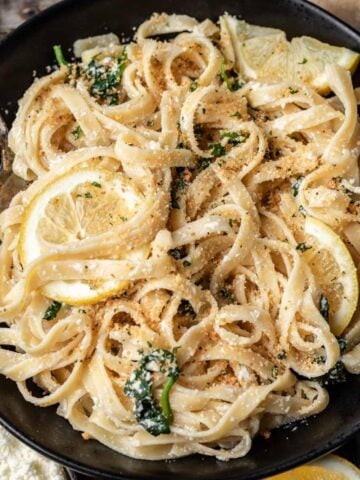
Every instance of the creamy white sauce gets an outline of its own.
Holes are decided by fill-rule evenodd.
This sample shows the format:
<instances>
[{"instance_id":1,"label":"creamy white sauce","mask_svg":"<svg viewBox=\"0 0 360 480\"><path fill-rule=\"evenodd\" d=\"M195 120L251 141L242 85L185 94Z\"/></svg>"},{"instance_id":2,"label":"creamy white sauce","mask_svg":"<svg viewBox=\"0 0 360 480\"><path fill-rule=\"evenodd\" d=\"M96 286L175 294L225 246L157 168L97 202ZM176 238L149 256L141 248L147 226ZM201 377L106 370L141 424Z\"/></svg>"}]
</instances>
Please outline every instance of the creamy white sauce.
<instances>
[{"instance_id":1,"label":"creamy white sauce","mask_svg":"<svg viewBox=\"0 0 360 480\"><path fill-rule=\"evenodd\" d=\"M63 468L54 462L47 459L23 444L1 427L0 428L0 480L66 480L65 472Z\"/></svg>"}]
</instances>

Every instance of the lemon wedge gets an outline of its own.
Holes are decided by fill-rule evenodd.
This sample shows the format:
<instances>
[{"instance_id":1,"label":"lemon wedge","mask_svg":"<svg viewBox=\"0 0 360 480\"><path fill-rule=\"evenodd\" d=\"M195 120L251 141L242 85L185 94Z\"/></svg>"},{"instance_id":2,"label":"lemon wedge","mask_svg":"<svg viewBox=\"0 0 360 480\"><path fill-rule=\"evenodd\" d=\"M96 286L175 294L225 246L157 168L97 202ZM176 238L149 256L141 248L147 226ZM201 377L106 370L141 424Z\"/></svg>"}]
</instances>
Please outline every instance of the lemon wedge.
<instances>
[{"instance_id":1,"label":"lemon wedge","mask_svg":"<svg viewBox=\"0 0 360 480\"><path fill-rule=\"evenodd\" d=\"M20 259L24 267L41 256L56 250L56 248L72 244L112 230L127 221L135 215L144 199L142 195L122 173L115 173L97 167L89 168L74 169L50 183L34 197L25 211L24 218L20 231L19 246ZM95 303L109 296L124 290L128 287L128 283L116 279L107 281L96 282L84 281L52 281L43 288L43 294L52 299L72 305L78 305ZM149 254L145 245L144 248L134 251L131 256L144 258Z\"/></svg>"},{"instance_id":2,"label":"lemon wedge","mask_svg":"<svg viewBox=\"0 0 360 480\"><path fill-rule=\"evenodd\" d=\"M310 464L296 468L296 469L268 478L267 480L360 480L360 470L351 463L336 455L329 455L321 459L315 461Z\"/></svg>"},{"instance_id":3,"label":"lemon wedge","mask_svg":"<svg viewBox=\"0 0 360 480\"><path fill-rule=\"evenodd\" d=\"M231 39L236 58L236 65L239 71L248 79L256 79L271 82L287 81L302 82L314 88L320 93L324 94L329 91L325 70L326 64L337 64L352 72L356 69L360 59L359 54L346 48L329 45L313 38L304 36L294 38L289 42L282 30L251 25L226 14L222 19L221 24L222 28L226 29L226 33Z\"/></svg>"},{"instance_id":4,"label":"lemon wedge","mask_svg":"<svg viewBox=\"0 0 360 480\"><path fill-rule=\"evenodd\" d=\"M353 260L346 246L339 236L328 226L319 220L307 215L305 222L306 245L313 247L303 254L311 269L319 285L322 292L328 300L330 309L329 323L332 332L337 336L341 334L350 322L357 306L359 293L357 270Z\"/></svg>"}]
</instances>

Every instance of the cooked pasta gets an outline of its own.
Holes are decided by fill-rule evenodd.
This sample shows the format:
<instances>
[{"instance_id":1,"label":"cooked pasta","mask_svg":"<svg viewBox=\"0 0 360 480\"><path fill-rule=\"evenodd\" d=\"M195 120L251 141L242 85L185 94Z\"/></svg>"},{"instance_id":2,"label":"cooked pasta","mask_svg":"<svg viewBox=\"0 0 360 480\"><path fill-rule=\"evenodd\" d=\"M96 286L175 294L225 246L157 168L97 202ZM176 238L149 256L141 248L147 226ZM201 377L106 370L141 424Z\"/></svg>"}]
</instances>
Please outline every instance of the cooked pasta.
<instances>
[{"instance_id":1,"label":"cooked pasta","mask_svg":"<svg viewBox=\"0 0 360 480\"><path fill-rule=\"evenodd\" d=\"M281 50L257 71L248 66L242 45L252 45L259 29L268 36L261 42L281 41L289 62L292 47L305 39L288 42L281 31L253 27L225 14L217 25L209 20L201 22L187 16L161 14L153 16L138 28L133 42L123 45L114 34L76 41L74 51L77 59L68 64L58 46L54 49L61 67L34 82L22 99L8 139L14 154L13 172L27 182L0 215L0 372L15 382L25 399L40 407L58 404L58 412L88 439L94 439L127 456L151 460L168 459L198 453L225 460L246 455L256 434L269 435L270 429L322 412L330 401L325 384L344 379L347 372L360 373L360 326L358 304L357 264L360 258L360 184L358 164L360 142L356 95L349 73L341 62L327 59L320 78L298 73L291 76L269 67ZM312 67L311 58L300 58L297 69ZM334 95L324 97L324 84Z\"/></svg>"}]
</instances>

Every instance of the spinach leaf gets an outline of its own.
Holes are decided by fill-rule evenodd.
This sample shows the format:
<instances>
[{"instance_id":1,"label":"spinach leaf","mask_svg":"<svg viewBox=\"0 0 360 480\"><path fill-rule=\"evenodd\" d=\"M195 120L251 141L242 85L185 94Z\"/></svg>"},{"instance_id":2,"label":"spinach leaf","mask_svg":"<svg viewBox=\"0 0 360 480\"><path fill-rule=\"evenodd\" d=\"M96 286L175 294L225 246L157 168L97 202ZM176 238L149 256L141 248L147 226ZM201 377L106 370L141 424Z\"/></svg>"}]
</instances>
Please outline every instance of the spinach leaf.
<instances>
[{"instance_id":1,"label":"spinach leaf","mask_svg":"<svg viewBox=\"0 0 360 480\"><path fill-rule=\"evenodd\" d=\"M344 366L343 362L339 360L331 370L327 373L315 379L323 386L332 385L346 382L347 378L347 373Z\"/></svg>"},{"instance_id":2,"label":"spinach leaf","mask_svg":"<svg viewBox=\"0 0 360 480\"><path fill-rule=\"evenodd\" d=\"M180 374L176 359L175 354L165 349L156 349L141 358L139 366L131 375L127 381L124 390L125 394L135 400L135 415L138 423L144 427L151 435L156 436L170 433L170 425L173 419L173 415L169 400L169 395L170 391ZM152 374L154 370L154 364L156 364L161 372L167 375L168 379L164 385L161 397L161 406L158 405L152 393Z\"/></svg>"},{"instance_id":3,"label":"spinach leaf","mask_svg":"<svg viewBox=\"0 0 360 480\"><path fill-rule=\"evenodd\" d=\"M96 61L96 57L92 59L87 68L86 73L87 76L91 82L90 91L91 95L102 100L106 100L109 105L118 105L118 96L117 89L120 83L127 64L127 59L128 59L126 50L124 49L120 58L118 59L116 64L110 67L100 64Z\"/></svg>"},{"instance_id":4,"label":"spinach leaf","mask_svg":"<svg viewBox=\"0 0 360 480\"><path fill-rule=\"evenodd\" d=\"M232 145L237 145L241 143L245 143L248 138L249 138L249 134L248 133L244 134L240 134L236 132L233 132L224 130L220 130L220 134L222 138L229 138L229 143Z\"/></svg>"},{"instance_id":5,"label":"spinach leaf","mask_svg":"<svg viewBox=\"0 0 360 480\"><path fill-rule=\"evenodd\" d=\"M210 149L211 147L211 155L214 157L220 157L226 154L225 149L223 145L220 144L222 143L214 143L209 145Z\"/></svg>"},{"instance_id":6,"label":"spinach leaf","mask_svg":"<svg viewBox=\"0 0 360 480\"><path fill-rule=\"evenodd\" d=\"M347 381L347 372L343 363L340 359L331 370L317 379L322 386L332 385L340 383L343 383ZM347 347L347 341L342 337L338 337L337 340L338 341L341 355L344 353Z\"/></svg>"},{"instance_id":7,"label":"spinach leaf","mask_svg":"<svg viewBox=\"0 0 360 480\"><path fill-rule=\"evenodd\" d=\"M295 197L297 196L299 192L300 184L304 177L300 176L298 177L297 177L296 181L292 184L291 188L293 196Z\"/></svg>"},{"instance_id":8,"label":"spinach leaf","mask_svg":"<svg viewBox=\"0 0 360 480\"><path fill-rule=\"evenodd\" d=\"M46 310L43 316L43 319L46 320L51 320L55 319L60 310L62 306L62 303L55 301L54 300Z\"/></svg>"},{"instance_id":9,"label":"spinach leaf","mask_svg":"<svg viewBox=\"0 0 360 480\"><path fill-rule=\"evenodd\" d=\"M69 66L69 64L65 58L63 53L61 45L54 45L53 48L57 62L59 65L60 66Z\"/></svg>"},{"instance_id":10,"label":"spinach leaf","mask_svg":"<svg viewBox=\"0 0 360 480\"><path fill-rule=\"evenodd\" d=\"M189 184L181 175L179 177L174 180L173 180L171 188L171 207L174 209L180 209L179 200L179 194L187 188Z\"/></svg>"},{"instance_id":11,"label":"spinach leaf","mask_svg":"<svg viewBox=\"0 0 360 480\"><path fill-rule=\"evenodd\" d=\"M233 92L239 90L245 83L239 80L235 71L233 70L228 70L227 71L225 62L223 62L220 69L220 75L221 79L225 82L228 89Z\"/></svg>"},{"instance_id":12,"label":"spinach leaf","mask_svg":"<svg viewBox=\"0 0 360 480\"><path fill-rule=\"evenodd\" d=\"M306 243L302 243L304 242L300 243L296 246L296 250L300 251L302 253L312 248L311 246L306 245Z\"/></svg>"},{"instance_id":13,"label":"spinach leaf","mask_svg":"<svg viewBox=\"0 0 360 480\"><path fill-rule=\"evenodd\" d=\"M321 293L319 305L320 312L323 317L326 321L329 321L329 313L330 309L329 302L326 296L322 294Z\"/></svg>"}]
</instances>

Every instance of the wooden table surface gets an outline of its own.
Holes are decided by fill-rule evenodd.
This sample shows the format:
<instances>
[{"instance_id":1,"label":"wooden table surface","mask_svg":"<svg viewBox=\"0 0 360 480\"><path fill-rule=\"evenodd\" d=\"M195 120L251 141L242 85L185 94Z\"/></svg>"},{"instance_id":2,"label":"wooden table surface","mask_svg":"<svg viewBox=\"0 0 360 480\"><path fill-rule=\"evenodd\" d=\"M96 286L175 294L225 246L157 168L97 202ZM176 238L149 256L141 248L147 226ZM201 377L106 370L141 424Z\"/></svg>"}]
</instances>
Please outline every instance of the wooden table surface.
<instances>
[{"instance_id":1,"label":"wooden table surface","mask_svg":"<svg viewBox=\"0 0 360 480\"><path fill-rule=\"evenodd\" d=\"M15 28L21 23L40 11L49 6L55 4L59 0L0 0L0 38ZM360 31L360 0L313 0L313 2L327 9L353 26ZM344 446L339 453L344 456L357 463L359 456L359 446L360 438ZM78 480L85 480L85 477L79 475Z\"/></svg>"}]
</instances>

